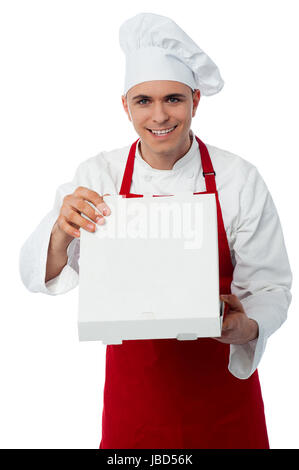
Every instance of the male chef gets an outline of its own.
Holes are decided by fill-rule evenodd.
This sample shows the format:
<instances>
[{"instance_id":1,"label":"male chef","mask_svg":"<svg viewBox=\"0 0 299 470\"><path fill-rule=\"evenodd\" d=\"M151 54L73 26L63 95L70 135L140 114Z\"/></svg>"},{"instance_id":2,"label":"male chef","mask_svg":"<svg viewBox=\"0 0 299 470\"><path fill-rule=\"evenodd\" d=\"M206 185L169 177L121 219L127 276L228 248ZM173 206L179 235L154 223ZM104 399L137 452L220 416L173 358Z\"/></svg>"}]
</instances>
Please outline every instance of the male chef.
<instances>
[{"instance_id":1,"label":"male chef","mask_svg":"<svg viewBox=\"0 0 299 470\"><path fill-rule=\"evenodd\" d=\"M119 34L120 44L126 58L126 70L122 104L139 137L137 141L119 149L104 151L80 163L72 181L58 187L53 208L44 218L22 247L20 257L20 269L23 282L30 291L55 295L64 293L77 286L79 276L80 228L91 231L99 230L111 212L103 197L106 193L127 196L148 193L159 195L191 191L195 193L214 192L217 202L220 295L227 307L221 337L182 341L176 339L123 341L121 345L107 345L101 448L207 448L269 448L263 402L257 368L269 337L285 321L291 298L290 292L292 277L278 215L267 186L255 166L237 155L203 142L190 126L202 96L209 96L220 92L224 84L217 66L205 52L170 18L150 13L141 13L122 23Z\"/></svg>"}]
</instances>

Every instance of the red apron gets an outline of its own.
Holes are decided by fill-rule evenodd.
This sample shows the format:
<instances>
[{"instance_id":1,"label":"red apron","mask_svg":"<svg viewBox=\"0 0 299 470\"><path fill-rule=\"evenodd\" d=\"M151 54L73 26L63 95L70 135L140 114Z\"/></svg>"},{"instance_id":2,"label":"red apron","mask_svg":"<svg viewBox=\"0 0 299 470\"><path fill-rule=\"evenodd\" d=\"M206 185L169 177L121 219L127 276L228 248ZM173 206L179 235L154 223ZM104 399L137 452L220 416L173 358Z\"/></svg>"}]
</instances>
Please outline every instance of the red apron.
<instances>
[{"instance_id":1,"label":"red apron","mask_svg":"<svg viewBox=\"0 0 299 470\"><path fill-rule=\"evenodd\" d=\"M237 379L228 370L229 352L230 346L208 337L189 341L180 341L176 339L140 340L124 340L121 345L108 345L106 351L106 372L102 421L102 437L100 449L178 449L234 449L241 448L250 449L269 448L263 403L257 370L246 380ZM203 171L207 191L193 194L214 193L216 197L218 228L220 290L220 294L229 294L233 273L233 268L216 187L215 174L207 148L197 136L200 151ZM137 140L130 148L121 188L120 194L130 198L143 196L130 193Z\"/></svg>"}]
</instances>

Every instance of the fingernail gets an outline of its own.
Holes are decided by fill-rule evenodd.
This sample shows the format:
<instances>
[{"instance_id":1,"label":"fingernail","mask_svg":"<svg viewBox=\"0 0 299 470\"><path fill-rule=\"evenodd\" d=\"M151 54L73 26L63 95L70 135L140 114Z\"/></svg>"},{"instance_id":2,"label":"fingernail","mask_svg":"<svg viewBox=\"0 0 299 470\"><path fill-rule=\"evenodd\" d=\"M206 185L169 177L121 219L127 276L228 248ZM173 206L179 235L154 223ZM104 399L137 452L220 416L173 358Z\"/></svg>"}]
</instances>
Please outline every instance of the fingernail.
<instances>
[{"instance_id":1,"label":"fingernail","mask_svg":"<svg viewBox=\"0 0 299 470\"><path fill-rule=\"evenodd\" d=\"M106 215L110 215L111 211L109 207L104 203L102 203L98 205L97 208L102 214L106 216Z\"/></svg>"}]
</instances>

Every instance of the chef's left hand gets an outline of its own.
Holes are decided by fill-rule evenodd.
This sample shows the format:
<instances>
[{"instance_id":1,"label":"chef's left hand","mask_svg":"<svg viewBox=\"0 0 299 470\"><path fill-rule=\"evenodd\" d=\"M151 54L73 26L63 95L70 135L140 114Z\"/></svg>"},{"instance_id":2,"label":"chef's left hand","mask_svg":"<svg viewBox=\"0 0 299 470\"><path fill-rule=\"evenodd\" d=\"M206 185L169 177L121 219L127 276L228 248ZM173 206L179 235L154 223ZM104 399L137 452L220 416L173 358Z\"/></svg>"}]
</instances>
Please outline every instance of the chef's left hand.
<instances>
[{"instance_id":1,"label":"chef's left hand","mask_svg":"<svg viewBox=\"0 0 299 470\"><path fill-rule=\"evenodd\" d=\"M223 321L221 337L212 338L223 343L234 344L244 344L258 337L258 325L256 321L247 316L241 303L237 296L230 294L228 295L220 295L220 299L224 301L228 305L228 310Z\"/></svg>"}]
</instances>

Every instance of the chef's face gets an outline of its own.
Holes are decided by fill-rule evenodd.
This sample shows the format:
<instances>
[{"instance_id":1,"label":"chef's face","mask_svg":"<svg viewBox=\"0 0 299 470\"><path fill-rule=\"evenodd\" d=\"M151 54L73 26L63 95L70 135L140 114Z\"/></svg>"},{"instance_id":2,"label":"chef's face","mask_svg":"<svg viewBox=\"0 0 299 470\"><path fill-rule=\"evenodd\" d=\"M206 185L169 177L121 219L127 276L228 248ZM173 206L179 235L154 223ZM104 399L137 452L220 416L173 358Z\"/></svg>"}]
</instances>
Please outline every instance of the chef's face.
<instances>
[{"instance_id":1,"label":"chef's face","mask_svg":"<svg viewBox=\"0 0 299 470\"><path fill-rule=\"evenodd\" d=\"M180 82L164 80L156 80L141 83L131 88L128 92L126 96L122 96L122 100L124 108L137 133L140 137L142 142L146 147L148 151L157 155L180 153L182 149L190 148L190 139L189 134L192 119L195 115L200 98L200 94L199 90L192 91L190 87ZM151 131L166 130L175 128L168 133L161 135L156 135Z\"/></svg>"}]
</instances>

